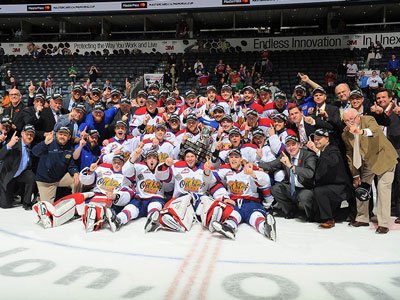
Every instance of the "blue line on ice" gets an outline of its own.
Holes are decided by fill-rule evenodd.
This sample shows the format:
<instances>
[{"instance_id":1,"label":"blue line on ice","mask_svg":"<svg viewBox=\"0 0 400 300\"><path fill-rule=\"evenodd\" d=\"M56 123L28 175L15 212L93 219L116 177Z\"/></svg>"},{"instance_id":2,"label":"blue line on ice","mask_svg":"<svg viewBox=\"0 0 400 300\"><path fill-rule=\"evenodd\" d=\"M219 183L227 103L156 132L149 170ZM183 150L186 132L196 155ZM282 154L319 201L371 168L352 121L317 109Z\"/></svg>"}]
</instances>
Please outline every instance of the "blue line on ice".
<instances>
[{"instance_id":1,"label":"blue line on ice","mask_svg":"<svg viewBox=\"0 0 400 300\"><path fill-rule=\"evenodd\" d=\"M218 263L242 264L265 265L277 265L300 266L350 266L373 265L396 265L400 264L400 261L360 262L293 262L259 261L251 261L229 260L217 260ZM137 253L101 249L77 246L63 243L39 239L23 235L0 229L0 232L5 234L23 239L52 245L67 248L96 252L121 255L142 257L151 258L174 260L183 260L183 257L162 256L156 255L152 255Z\"/></svg>"}]
</instances>

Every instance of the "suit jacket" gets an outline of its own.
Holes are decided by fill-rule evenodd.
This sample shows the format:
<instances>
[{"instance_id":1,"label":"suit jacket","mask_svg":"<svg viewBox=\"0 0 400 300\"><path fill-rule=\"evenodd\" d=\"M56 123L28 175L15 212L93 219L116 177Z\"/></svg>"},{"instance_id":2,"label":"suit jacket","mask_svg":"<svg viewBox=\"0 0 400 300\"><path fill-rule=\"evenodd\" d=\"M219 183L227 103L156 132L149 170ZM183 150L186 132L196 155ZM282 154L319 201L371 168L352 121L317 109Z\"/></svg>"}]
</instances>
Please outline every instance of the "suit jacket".
<instances>
[{"instance_id":1,"label":"suit jacket","mask_svg":"<svg viewBox=\"0 0 400 300\"><path fill-rule=\"evenodd\" d=\"M314 176L317 160L317 156L312 152L308 150L304 149L300 149L300 153L299 157L298 164L295 168L295 173L299 182L306 188L311 189L314 185ZM271 172L279 170L284 170L285 177L283 182L290 183L290 172L289 168L284 165L280 160L284 154L281 154L278 158L270 162L264 163L259 163L259 167L263 169L268 172ZM289 159L291 157L288 155Z\"/></svg>"},{"instance_id":2,"label":"suit jacket","mask_svg":"<svg viewBox=\"0 0 400 300\"><path fill-rule=\"evenodd\" d=\"M71 98L63 98L62 104L62 108L68 112L65 113L69 113L70 112L69 107L70 102L72 101ZM92 110L92 107L87 103L89 102L85 101L81 96L81 100L77 103L81 103L85 105L86 113L87 113Z\"/></svg>"},{"instance_id":3,"label":"suit jacket","mask_svg":"<svg viewBox=\"0 0 400 300\"><path fill-rule=\"evenodd\" d=\"M337 185L343 185L350 186L351 181L347 172L346 173L345 164L340 151L338 147L334 145L329 144L320 154L317 161L315 173L315 185L317 186L334 184Z\"/></svg>"},{"instance_id":4,"label":"suit jacket","mask_svg":"<svg viewBox=\"0 0 400 300\"><path fill-rule=\"evenodd\" d=\"M310 116L315 120L317 129L318 128L324 128L333 132L335 136L339 137L340 123L340 116L339 112L338 107L328 104L325 105L325 110L328 114L328 118L323 117L320 115L317 116L317 107L315 107L313 113L308 116Z\"/></svg>"},{"instance_id":5,"label":"suit jacket","mask_svg":"<svg viewBox=\"0 0 400 300\"><path fill-rule=\"evenodd\" d=\"M55 123L56 125L56 120L50 107L46 107L48 108L44 108L40 116L43 120L44 126L44 130L45 132L49 132L53 131L54 127ZM61 115L70 113L63 108L61 108L61 112L60 110Z\"/></svg>"},{"instance_id":6,"label":"suit jacket","mask_svg":"<svg viewBox=\"0 0 400 300\"><path fill-rule=\"evenodd\" d=\"M23 110L25 106L22 101L15 107L13 107L11 103L10 106L6 108L5 107L2 115L6 115L10 116L11 119L13 124L15 125L18 132L21 132L23 127L23 125L22 110Z\"/></svg>"},{"instance_id":7,"label":"suit jacket","mask_svg":"<svg viewBox=\"0 0 400 300\"><path fill-rule=\"evenodd\" d=\"M397 164L398 154L393 146L383 133L381 128L373 117L369 116L361 116L360 129L370 129L374 136L359 136L360 148L360 153L362 157L367 164L370 170L377 175L381 175ZM353 176L361 175L361 169L356 169L353 164L354 135L347 131L343 131L342 138L346 147L346 154L350 170Z\"/></svg>"},{"instance_id":8,"label":"suit jacket","mask_svg":"<svg viewBox=\"0 0 400 300\"><path fill-rule=\"evenodd\" d=\"M45 125L45 121L42 117L42 113L43 111L39 114L39 118L37 118L35 108L32 106L28 107L25 107L22 112L22 114L24 126L27 124L32 124L35 128L35 141L36 143L41 141L44 140Z\"/></svg>"},{"instance_id":9,"label":"suit jacket","mask_svg":"<svg viewBox=\"0 0 400 300\"><path fill-rule=\"evenodd\" d=\"M22 142L20 138L19 141L10 149L12 150L7 150L6 145L0 149L0 158L3 162L0 165L0 183L5 190L8 184L13 178L19 167L22 157ZM27 169L31 169L32 163L32 156L30 153L30 159L28 164Z\"/></svg>"},{"instance_id":10,"label":"suit jacket","mask_svg":"<svg viewBox=\"0 0 400 300\"><path fill-rule=\"evenodd\" d=\"M387 128L387 137L392 144L396 150L400 150L400 116L395 114L393 111L393 105L389 112L390 125Z\"/></svg>"},{"instance_id":11,"label":"suit jacket","mask_svg":"<svg viewBox=\"0 0 400 300\"><path fill-rule=\"evenodd\" d=\"M310 137L311 134L314 133L317 128L317 126L315 125L311 125L305 122L304 123L304 127L306 132L307 138ZM300 139L299 133L298 126L297 128L296 124L292 124L288 127L293 130Z\"/></svg>"}]
</instances>

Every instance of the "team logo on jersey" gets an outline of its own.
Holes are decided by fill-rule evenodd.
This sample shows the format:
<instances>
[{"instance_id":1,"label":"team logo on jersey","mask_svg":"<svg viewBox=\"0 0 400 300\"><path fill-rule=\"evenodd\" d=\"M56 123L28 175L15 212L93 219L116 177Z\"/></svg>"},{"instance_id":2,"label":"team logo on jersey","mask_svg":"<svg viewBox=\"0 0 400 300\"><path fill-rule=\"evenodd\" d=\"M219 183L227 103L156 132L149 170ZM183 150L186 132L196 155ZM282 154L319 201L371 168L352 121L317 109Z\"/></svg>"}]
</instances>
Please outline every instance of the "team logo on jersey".
<instances>
[{"instance_id":1,"label":"team logo on jersey","mask_svg":"<svg viewBox=\"0 0 400 300\"><path fill-rule=\"evenodd\" d=\"M102 190L108 192L113 192L114 190L118 190L121 188L121 184L117 181L111 178L100 178L97 182L97 186Z\"/></svg>"},{"instance_id":2,"label":"team logo on jersey","mask_svg":"<svg viewBox=\"0 0 400 300\"><path fill-rule=\"evenodd\" d=\"M65 157L66 159L70 159L71 157L70 153L69 155L68 153Z\"/></svg>"},{"instance_id":3,"label":"team logo on jersey","mask_svg":"<svg viewBox=\"0 0 400 300\"><path fill-rule=\"evenodd\" d=\"M247 182L246 184L240 181L234 180L236 181L232 181L228 182L228 186L231 193L235 195L243 195L245 190L248 189L249 185Z\"/></svg>"},{"instance_id":4,"label":"team logo on jersey","mask_svg":"<svg viewBox=\"0 0 400 300\"><path fill-rule=\"evenodd\" d=\"M180 181L182 178L181 174L177 174L179 175L176 175L175 179L178 181Z\"/></svg>"},{"instance_id":5,"label":"team logo on jersey","mask_svg":"<svg viewBox=\"0 0 400 300\"><path fill-rule=\"evenodd\" d=\"M146 134L150 134L154 133L154 127L150 125L147 125L145 128L145 132Z\"/></svg>"},{"instance_id":6,"label":"team logo on jersey","mask_svg":"<svg viewBox=\"0 0 400 300\"><path fill-rule=\"evenodd\" d=\"M245 121L246 121L244 117L239 117L237 122L239 125L240 126L244 125L242 124L245 123Z\"/></svg>"},{"instance_id":7,"label":"team logo on jersey","mask_svg":"<svg viewBox=\"0 0 400 300\"><path fill-rule=\"evenodd\" d=\"M129 158L131 153L129 152L124 152L123 154L124 158L124 162L126 162Z\"/></svg>"},{"instance_id":8,"label":"team logo on jersey","mask_svg":"<svg viewBox=\"0 0 400 300\"><path fill-rule=\"evenodd\" d=\"M138 177L139 180L143 180L144 178L143 174L139 174Z\"/></svg>"},{"instance_id":9,"label":"team logo on jersey","mask_svg":"<svg viewBox=\"0 0 400 300\"><path fill-rule=\"evenodd\" d=\"M186 179L181 181L180 184L180 188L188 192L198 193L202 186L202 182L200 180L193 178L186 178Z\"/></svg>"},{"instance_id":10,"label":"team logo on jersey","mask_svg":"<svg viewBox=\"0 0 400 300\"><path fill-rule=\"evenodd\" d=\"M159 153L159 163L161 163L165 162L168 157L169 157L168 154L164 153Z\"/></svg>"},{"instance_id":11,"label":"team logo on jersey","mask_svg":"<svg viewBox=\"0 0 400 300\"><path fill-rule=\"evenodd\" d=\"M180 173L182 174L186 174L190 172L188 168L186 168Z\"/></svg>"},{"instance_id":12,"label":"team logo on jersey","mask_svg":"<svg viewBox=\"0 0 400 300\"><path fill-rule=\"evenodd\" d=\"M161 190L162 185L160 182L150 181L152 180L147 180L140 183L140 188L145 192L151 194L157 194L157 191Z\"/></svg>"}]
</instances>

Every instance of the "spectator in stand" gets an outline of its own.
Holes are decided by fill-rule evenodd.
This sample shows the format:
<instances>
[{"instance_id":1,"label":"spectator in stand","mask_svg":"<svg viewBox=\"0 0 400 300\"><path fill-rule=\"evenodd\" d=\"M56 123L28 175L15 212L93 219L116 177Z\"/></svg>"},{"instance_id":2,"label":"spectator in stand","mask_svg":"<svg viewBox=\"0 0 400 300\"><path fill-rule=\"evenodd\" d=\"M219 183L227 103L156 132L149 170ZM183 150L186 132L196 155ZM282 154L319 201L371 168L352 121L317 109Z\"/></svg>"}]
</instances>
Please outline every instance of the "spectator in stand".
<instances>
[{"instance_id":1,"label":"spectator in stand","mask_svg":"<svg viewBox=\"0 0 400 300\"><path fill-rule=\"evenodd\" d=\"M72 82L75 83L77 78L77 69L74 65L73 63L70 68L69 66L68 73L69 77Z\"/></svg>"},{"instance_id":2,"label":"spectator in stand","mask_svg":"<svg viewBox=\"0 0 400 300\"><path fill-rule=\"evenodd\" d=\"M394 93L393 97L396 98L397 98L398 101L400 101L400 81L397 81L397 82L395 86L393 91Z\"/></svg>"},{"instance_id":3,"label":"spectator in stand","mask_svg":"<svg viewBox=\"0 0 400 300\"><path fill-rule=\"evenodd\" d=\"M201 70L196 72L197 77L198 75L198 80L199 88L206 87L208 85L209 77L209 73L203 69Z\"/></svg>"},{"instance_id":4,"label":"spectator in stand","mask_svg":"<svg viewBox=\"0 0 400 300\"><path fill-rule=\"evenodd\" d=\"M271 76L273 71L273 65L269 58L268 57L266 63L263 67L264 69L263 74L269 76Z\"/></svg>"},{"instance_id":5,"label":"spectator in stand","mask_svg":"<svg viewBox=\"0 0 400 300\"><path fill-rule=\"evenodd\" d=\"M9 70L8 69L7 73L3 79L3 81L5 85L5 90L7 90L11 89L11 79L13 76L11 71Z\"/></svg>"},{"instance_id":6,"label":"spectator in stand","mask_svg":"<svg viewBox=\"0 0 400 300\"><path fill-rule=\"evenodd\" d=\"M89 75L90 81L91 83L96 82L96 81L99 76L99 72L96 66L94 65L92 65L89 71Z\"/></svg>"},{"instance_id":7,"label":"spectator in stand","mask_svg":"<svg viewBox=\"0 0 400 300\"><path fill-rule=\"evenodd\" d=\"M381 78L377 74L375 70L374 72L373 70L372 75L369 79L368 77L367 86L369 90L369 98L371 102L375 101L376 93L379 88L383 86L383 82Z\"/></svg>"},{"instance_id":8,"label":"spectator in stand","mask_svg":"<svg viewBox=\"0 0 400 300\"><path fill-rule=\"evenodd\" d=\"M50 74L48 74L46 78L45 83L46 94L49 95L53 94L53 84L52 79Z\"/></svg>"},{"instance_id":9,"label":"spectator in stand","mask_svg":"<svg viewBox=\"0 0 400 300\"><path fill-rule=\"evenodd\" d=\"M362 71L359 75L358 79L360 83L359 86L363 93L365 98L368 98L369 93L368 92L368 85L367 87L368 76L366 76L364 71Z\"/></svg>"},{"instance_id":10,"label":"spectator in stand","mask_svg":"<svg viewBox=\"0 0 400 300\"><path fill-rule=\"evenodd\" d=\"M10 116L12 123L12 128L13 130L17 130L19 133L22 129L24 124L23 122L23 118L22 111L23 110L25 106L23 102L21 101L22 97L21 92L17 89L10 89L9 91L10 105L9 107L5 108L2 115L6 115Z\"/></svg>"},{"instance_id":11,"label":"spectator in stand","mask_svg":"<svg viewBox=\"0 0 400 300\"><path fill-rule=\"evenodd\" d=\"M61 127L56 134L56 138L54 140L54 132L47 133L45 140L33 147L32 152L36 157L39 157L39 162L36 175L36 181L39 191L40 197L40 201L46 201L52 203L54 203L58 186L59 187L70 187L74 193L79 191L79 170L73 158L73 149L70 144L71 132L67 127Z\"/></svg>"},{"instance_id":12,"label":"spectator in stand","mask_svg":"<svg viewBox=\"0 0 400 300\"><path fill-rule=\"evenodd\" d=\"M220 82L225 71L225 64L224 64L222 59L220 59L218 63L215 67L214 72L216 76L218 82ZM218 84L217 88L219 89L220 87Z\"/></svg>"},{"instance_id":13,"label":"spectator in stand","mask_svg":"<svg viewBox=\"0 0 400 300\"><path fill-rule=\"evenodd\" d=\"M185 83L185 86L190 76L190 71L187 63L185 62L180 66L179 71L179 79L180 81Z\"/></svg>"},{"instance_id":14,"label":"spectator in stand","mask_svg":"<svg viewBox=\"0 0 400 300\"><path fill-rule=\"evenodd\" d=\"M10 103L9 90L8 92L6 89L5 94L2 99L2 101L0 107L3 108L9 107L11 102Z\"/></svg>"},{"instance_id":15,"label":"spectator in stand","mask_svg":"<svg viewBox=\"0 0 400 300\"><path fill-rule=\"evenodd\" d=\"M204 69L204 67L202 63L199 58L198 58L195 63L194 66L194 70L197 70L200 66L200 69Z\"/></svg>"},{"instance_id":16,"label":"spectator in stand","mask_svg":"<svg viewBox=\"0 0 400 300\"><path fill-rule=\"evenodd\" d=\"M347 71L346 75L347 77L347 81L351 89L355 89L356 87L356 77L358 70L358 68L353 59L351 59L347 65Z\"/></svg>"},{"instance_id":17,"label":"spectator in stand","mask_svg":"<svg viewBox=\"0 0 400 300\"><path fill-rule=\"evenodd\" d=\"M233 94L239 91L240 89L238 87L239 83L241 83L241 78L239 73L235 70L231 75L231 79L230 80ZM243 84L242 85L243 87Z\"/></svg>"},{"instance_id":18,"label":"spectator in stand","mask_svg":"<svg viewBox=\"0 0 400 300\"><path fill-rule=\"evenodd\" d=\"M162 83L164 88L170 88L172 84L172 81L171 76L168 69L167 68L164 72L163 79Z\"/></svg>"},{"instance_id":19,"label":"spectator in stand","mask_svg":"<svg viewBox=\"0 0 400 300\"><path fill-rule=\"evenodd\" d=\"M366 63L366 68L369 68L369 63L371 59L375 59L376 52L375 54L376 49L373 42L371 42L369 47L368 48L368 53Z\"/></svg>"},{"instance_id":20,"label":"spectator in stand","mask_svg":"<svg viewBox=\"0 0 400 300\"><path fill-rule=\"evenodd\" d=\"M375 59L381 59L383 55L384 49L384 48L379 40L378 42L377 40L377 46L376 44L375 50L376 56L375 54Z\"/></svg>"},{"instance_id":21,"label":"spectator in stand","mask_svg":"<svg viewBox=\"0 0 400 300\"><path fill-rule=\"evenodd\" d=\"M257 72L256 75L256 77L254 81L254 87L255 89L259 89L260 87L264 85L264 81L261 75L261 73Z\"/></svg>"},{"instance_id":22,"label":"spectator in stand","mask_svg":"<svg viewBox=\"0 0 400 300\"><path fill-rule=\"evenodd\" d=\"M328 95L332 95L334 94L334 90L335 84L336 76L333 72L329 71L331 72L327 72L324 77L325 83L325 88Z\"/></svg>"},{"instance_id":23,"label":"spectator in stand","mask_svg":"<svg viewBox=\"0 0 400 300\"><path fill-rule=\"evenodd\" d=\"M113 89L113 86L110 82L110 80L106 79L104 85L103 84L103 89L108 88L111 90Z\"/></svg>"},{"instance_id":24,"label":"spectator in stand","mask_svg":"<svg viewBox=\"0 0 400 300\"><path fill-rule=\"evenodd\" d=\"M346 82L347 66L347 60L345 59L344 58L343 62L338 65L337 70L337 83L341 83Z\"/></svg>"},{"instance_id":25,"label":"spectator in stand","mask_svg":"<svg viewBox=\"0 0 400 300\"><path fill-rule=\"evenodd\" d=\"M389 70L387 73L387 79L386 77L385 87L387 90L394 91L395 86L397 82L397 77L393 75L393 73Z\"/></svg>"},{"instance_id":26,"label":"spectator in stand","mask_svg":"<svg viewBox=\"0 0 400 300\"><path fill-rule=\"evenodd\" d=\"M253 66L251 71L249 70L246 72L246 76L244 82L244 86L253 86L253 81L255 66Z\"/></svg>"},{"instance_id":27,"label":"spectator in stand","mask_svg":"<svg viewBox=\"0 0 400 300\"><path fill-rule=\"evenodd\" d=\"M90 95L93 87L92 83L91 83L89 78L87 78L85 83L83 84L83 88L85 91L85 97Z\"/></svg>"},{"instance_id":28,"label":"spectator in stand","mask_svg":"<svg viewBox=\"0 0 400 300\"><path fill-rule=\"evenodd\" d=\"M392 54L391 58L388 62L386 69L389 71L391 71L393 75L397 76L400 66L400 62L398 58L397 59L395 54Z\"/></svg>"},{"instance_id":29,"label":"spectator in stand","mask_svg":"<svg viewBox=\"0 0 400 300\"><path fill-rule=\"evenodd\" d=\"M14 77L11 77L10 79L11 85L11 89L16 89L18 88L18 84Z\"/></svg>"},{"instance_id":30,"label":"spectator in stand","mask_svg":"<svg viewBox=\"0 0 400 300\"><path fill-rule=\"evenodd\" d=\"M41 94L46 95L47 93L47 92L44 86L43 87L43 82L41 81L40 80L39 85L35 92L37 94ZM50 93L49 95L51 95Z\"/></svg>"}]
</instances>

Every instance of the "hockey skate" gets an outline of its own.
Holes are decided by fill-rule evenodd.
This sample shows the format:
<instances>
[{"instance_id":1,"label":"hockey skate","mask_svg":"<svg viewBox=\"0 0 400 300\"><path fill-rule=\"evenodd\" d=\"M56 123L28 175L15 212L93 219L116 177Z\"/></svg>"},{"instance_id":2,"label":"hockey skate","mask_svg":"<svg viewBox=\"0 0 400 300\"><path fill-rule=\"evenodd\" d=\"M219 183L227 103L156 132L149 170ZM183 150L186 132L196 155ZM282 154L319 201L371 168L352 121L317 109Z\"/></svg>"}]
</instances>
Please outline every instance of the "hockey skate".
<instances>
[{"instance_id":1,"label":"hockey skate","mask_svg":"<svg viewBox=\"0 0 400 300\"><path fill-rule=\"evenodd\" d=\"M187 230L175 220L172 215L168 214L164 214L162 217L163 224L164 223L167 227L167 228L172 230L175 231L180 232L184 232Z\"/></svg>"},{"instance_id":2,"label":"hockey skate","mask_svg":"<svg viewBox=\"0 0 400 300\"><path fill-rule=\"evenodd\" d=\"M211 223L215 231L225 236L226 237L231 239L235 239L235 232L233 228L229 225L225 223L222 223L215 221Z\"/></svg>"},{"instance_id":3,"label":"hockey skate","mask_svg":"<svg viewBox=\"0 0 400 300\"><path fill-rule=\"evenodd\" d=\"M43 202L39 202L36 204L38 208L38 215L40 219L39 221L41 222L45 229L53 227L52 226L52 222L49 215L47 214L47 210L46 206Z\"/></svg>"},{"instance_id":4,"label":"hockey skate","mask_svg":"<svg viewBox=\"0 0 400 300\"><path fill-rule=\"evenodd\" d=\"M117 231L121 228L122 224L121 220L120 219L111 208L106 208L106 218L112 232L116 232Z\"/></svg>"},{"instance_id":5,"label":"hockey skate","mask_svg":"<svg viewBox=\"0 0 400 300\"><path fill-rule=\"evenodd\" d=\"M272 214L267 214L265 218L264 231L265 236L269 239L273 241L276 241L276 221Z\"/></svg>"},{"instance_id":6,"label":"hockey skate","mask_svg":"<svg viewBox=\"0 0 400 300\"><path fill-rule=\"evenodd\" d=\"M146 233L149 232L153 232L158 230L161 226L161 225L159 222L160 216L160 212L157 210L156 210L149 216L148 216L144 229Z\"/></svg>"}]
</instances>

